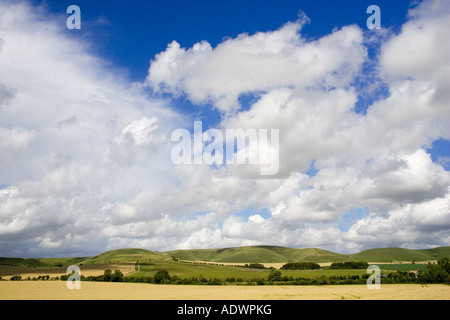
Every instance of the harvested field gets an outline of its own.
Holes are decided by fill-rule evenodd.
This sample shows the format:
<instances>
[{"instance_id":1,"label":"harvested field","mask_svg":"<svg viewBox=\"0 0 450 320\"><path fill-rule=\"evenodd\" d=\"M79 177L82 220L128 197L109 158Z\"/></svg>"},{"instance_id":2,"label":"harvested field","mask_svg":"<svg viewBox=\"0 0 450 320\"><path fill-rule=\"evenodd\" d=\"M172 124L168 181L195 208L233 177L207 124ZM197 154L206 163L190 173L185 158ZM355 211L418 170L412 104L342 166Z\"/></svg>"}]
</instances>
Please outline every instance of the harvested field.
<instances>
[{"instance_id":1,"label":"harvested field","mask_svg":"<svg viewBox=\"0 0 450 320\"><path fill-rule=\"evenodd\" d=\"M128 300L197 300L201 299L208 300L298 300L353 300L357 299L366 300L450 300L450 286L436 284L425 286L413 284L395 285L384 285L378 290L370 290L364 285L312 286L192 286L170 285L157 285L138 283L121 283L81 282L81 290L68 290L64 281L0 281L0 299L16 300L14 299L27 300L37 299L46 300L68 300L72 299L81 300L101 299L106 300L113 299Z\"/></svg>"},{"instance_id":2,"label":"harvested field","mask_svg":"<svg viewBox=\"0 0 450 320\"><path fill-rule=\"evenodd\" d=\"M31 278L39 276L48 275L51 277L58 277L67 273L67 268L65 267L32 268L28 267L10 266L0 266L0 276L4 279L10 279L14 275L20 275L22 279ZM135 265L132 263L110 263L108 264L97 264L81 265L80 267L82 275L87 276L98 276L103 274L105 269L115 270L119 270L125 275L135 272Z\"/></svg>"}]
</instances>

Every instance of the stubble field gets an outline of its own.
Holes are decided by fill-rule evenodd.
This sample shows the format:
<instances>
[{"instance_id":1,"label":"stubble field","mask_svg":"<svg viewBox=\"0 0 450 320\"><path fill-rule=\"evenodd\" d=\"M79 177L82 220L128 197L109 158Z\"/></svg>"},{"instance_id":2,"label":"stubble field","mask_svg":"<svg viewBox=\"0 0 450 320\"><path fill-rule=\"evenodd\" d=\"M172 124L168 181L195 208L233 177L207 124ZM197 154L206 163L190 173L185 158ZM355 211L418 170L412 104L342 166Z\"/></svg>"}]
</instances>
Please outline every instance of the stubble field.
<instances>
[{"instance_id":1,"label":"stubble field","mask_svg":"<svg viewBox=\"0 0 450 320\"><path fill-rule=\"evenodd\" d=\"M0 281L0 300L145 300L359 300L450 300L450 286L435 284L426 286L411 284L382 285L380 289L369 290L365 285L311 286L208 286L158 285L139 283L115 283L93 282L81 282L81 289L68 290L65 281Z\"/></svg>"}]
</instances>

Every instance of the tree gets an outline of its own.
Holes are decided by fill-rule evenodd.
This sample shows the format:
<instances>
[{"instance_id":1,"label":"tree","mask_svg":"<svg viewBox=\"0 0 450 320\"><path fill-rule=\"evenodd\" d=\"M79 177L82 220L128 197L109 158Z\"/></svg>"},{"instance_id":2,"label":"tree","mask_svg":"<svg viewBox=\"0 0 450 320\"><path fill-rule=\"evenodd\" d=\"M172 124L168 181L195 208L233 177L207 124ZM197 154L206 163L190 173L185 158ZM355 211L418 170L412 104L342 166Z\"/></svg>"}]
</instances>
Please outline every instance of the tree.
<instances>
[{"instance_id":1,"label":"tree","mask_svg":"<svg viewBox=\"0 0 450 320\"><path fill-rule=\"evenodd\" d=\"M450 274L450 262L448 257L444 257L437 262L440 267L446 272Z\"/></svg>"},{"instance_id":2,"label":"tree","mask_svg":"<svg viewBox=\"0 0 450 320\"><path fill-rule=\"evenodd\" d=\"M155 274L154 278L153 278L155 283L160 284L158 283L162 283L166 280L170 280L171 278L167 270L160 270Z\"/></svg>"},{"instance_id":3,"label":"tree","mask_svg":"<svg viewBox=\"0 0 450 320\"><path fill-rule=\"evenodd\" d=\"M272 268L272 269L269 274L268 279L270 281L280 281L281 279L281 273L280 271L275 269L276 268Z\"/></svg>"},{"instance_id":4,"label":"tree","mask_svg":"<svg viewBox=\"0 0 450 320\"><path fill-rule=\"evenodd\" d=\"M112 271L109 269L108 269L104 271L104 281L111 281L112 275Z\"/></svg>"},{"instance_id":5,"label":"tree","mask_svg":"<svg viewBox=\"0 0 450 320\"><path fill-rule=\"evenodd\" d=\"M113 274L112 273L110 281L115 282L122 282L123 280L123 273L119 270L115 270Z\"/></svg>"}]
</instances>

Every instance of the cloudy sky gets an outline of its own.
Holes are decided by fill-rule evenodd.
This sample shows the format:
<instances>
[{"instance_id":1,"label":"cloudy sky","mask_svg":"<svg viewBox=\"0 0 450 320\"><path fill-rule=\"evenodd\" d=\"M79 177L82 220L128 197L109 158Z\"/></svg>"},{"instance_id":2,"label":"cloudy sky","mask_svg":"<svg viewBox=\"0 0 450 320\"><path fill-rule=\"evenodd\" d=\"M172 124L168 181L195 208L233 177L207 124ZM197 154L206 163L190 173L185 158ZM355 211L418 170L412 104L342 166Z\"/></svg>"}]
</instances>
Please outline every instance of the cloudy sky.
<instances>
[{"instance_id":1,"label":"cloudy sky","mask_svg":"<svg viewBox=\"0 0 450 320\"><path fill-rule=\"evenodd\" d=\"M421 248L450 245L450 3L445 0L403 1L252 1L160 0L138 1L0 1L0 256L86 256L117 248L136 247L160 251L184 248L211 248L265 244L302 248L316 247L349 254L370 248L391 246ZM184 128L192 132L194 121L203 121L203 129L279 129L279 173L263 177L247 166L194 164L175 165L171 158L173 130ZM381 29L368 29L366 8L373 3L381 7ZM66 8L73 3L81 8L81 29L68 29Z\"/></svg>"}]
</instances>

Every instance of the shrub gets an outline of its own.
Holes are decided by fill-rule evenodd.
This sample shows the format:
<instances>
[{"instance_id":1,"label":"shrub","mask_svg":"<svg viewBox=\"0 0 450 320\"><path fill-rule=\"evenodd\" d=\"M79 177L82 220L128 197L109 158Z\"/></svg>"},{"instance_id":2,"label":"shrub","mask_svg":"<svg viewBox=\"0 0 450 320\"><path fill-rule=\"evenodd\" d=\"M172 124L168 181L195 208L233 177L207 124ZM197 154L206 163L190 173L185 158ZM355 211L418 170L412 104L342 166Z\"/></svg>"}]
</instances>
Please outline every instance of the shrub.
<instances>
[{"instance_id":1,"label":"shrub","mask_svg":"<svg viewBox=\"0 0 450 320\"><path fill-rule=\"evenodd\" d=\"M169 274L167 270L159 270L155 275L153 278L154 282L155 283L157 284L162 283L166 280L170 280L171 279Z\"/></svg>"},{"instance_id":2,"label":"shrub","mask_svg":"<svg viewBox=\"0 0 450 320\"><path fill-rule=\"evenodd\" d=\"M316 263L308 262L294 262L292 263L287 263L280 268L280 269L289 270L308 270L319 269L320 267L320 265Z\"/></svg>"},{"instance_id":3,"label":"shrub","mask_svg":"<svg viewBox=\"0 0 450 320\"><path fill-rule=\"evenodd\" d=\"M367 269L369 266L367 262L359 261L348 261L344 262L335 262L331 264L330 269Z\"/></svg>"},{"instance_id":4,"label":"shrub","mask_svg":"<svg viewBox=\"0 0 450 320\"><path fill-rule=\"evenodd\" d=\"M263 264L255 263L251 263L249 264L245 264L244 268L245 267L248 268L259 269L263 269L265 268Z\"/></svg>"},{"instance_id":5,"label":"shrub","mask_svg":"<svg viewBox=\"0 0 450 320\"><path fill-rule=\"evenodd\" d=\"M280 281L281 279L281 273L280 271L273 268L270 272L268 278L269 281Z\"/></svg>"}]
</instances>

